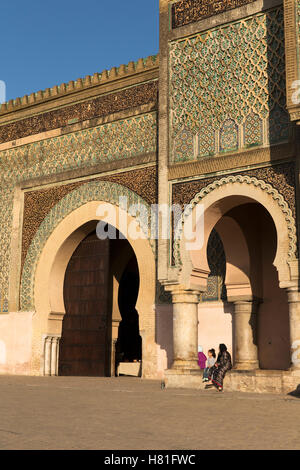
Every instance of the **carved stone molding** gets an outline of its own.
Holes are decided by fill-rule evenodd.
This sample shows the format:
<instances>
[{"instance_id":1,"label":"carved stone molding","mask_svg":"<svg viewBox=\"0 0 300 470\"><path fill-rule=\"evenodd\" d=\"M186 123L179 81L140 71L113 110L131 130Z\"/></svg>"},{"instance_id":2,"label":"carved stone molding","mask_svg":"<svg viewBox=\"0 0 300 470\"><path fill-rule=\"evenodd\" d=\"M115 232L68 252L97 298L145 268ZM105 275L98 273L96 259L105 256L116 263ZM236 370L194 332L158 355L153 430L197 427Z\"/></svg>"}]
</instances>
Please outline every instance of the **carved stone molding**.
<instances>
[{"instance_id":1,"label":"carved stone molding","mask_svg":"<svg viewBox=\"0 0 300 470\"><path fill-rule=\"evenodd\" d=\"M173 4L171 8L172 14L172 28L174 29L207 18L254 2L254 0L182 0Z\"/></svg>"},{"instance_id":2,"label":"carved stone molding","mask_svg":"<svg viewBox=\"0 0 300 470\"><path fill-rule=\"evenodd\" d=\"M0 126L0 143L8 142L66 126L72 121L76 122L105 116L134 107L157 102L157 82L150 82L116 92L79 103L74 104L63 108L36 115L14 122Z\"/></svg>"},{"instance_id":3,"label":"carved stone molding","mask_svg":"<svg viewBox=\"0 0 300 470\"><path fill-rule=\"evenodd\" d=\"M21 268L22 270L27 253L28 249L39 227L52 208L63 198L68 194L87 183L88 181L84 180L68 184L49 187L45 189L41 189L33 191L25 192L24 197L24 213L22 235L22 251ZM89 181L110 181L112 184L117 183L135 192L150 204L156 204L156 191L157 171L156 167L153 166L144 168L131 170L108 176L103 176Z\"/></svg>"}]
</instances>

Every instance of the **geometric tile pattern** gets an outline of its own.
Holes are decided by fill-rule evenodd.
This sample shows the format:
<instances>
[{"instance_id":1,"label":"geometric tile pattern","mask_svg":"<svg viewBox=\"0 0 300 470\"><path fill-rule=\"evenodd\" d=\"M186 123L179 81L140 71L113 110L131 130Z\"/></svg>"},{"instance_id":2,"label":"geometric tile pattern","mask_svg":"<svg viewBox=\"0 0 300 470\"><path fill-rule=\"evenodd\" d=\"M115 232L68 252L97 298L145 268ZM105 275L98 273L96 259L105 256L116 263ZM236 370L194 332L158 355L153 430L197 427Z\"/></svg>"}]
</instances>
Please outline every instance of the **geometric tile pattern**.
<instances>
[{"instance_id":1,"label":"geometric tile pattern","mask_svg":"<svg viewBox=\"0 0 300 470\"><path fill-rule=\"evenodd\" d=\"M106 201L118 206L120 195L127 197L128 208L133 205L142 205L148 209L148 214L150 214L150 207L145 200L135 193L127 188L116 183L104 181L92 181L81 186L65 196L54 206L41 223L29 248L26 257L22 274L20 301L22 311L31 311L34 307L34 302L33 298L35 269L42 250L51 233L66 216L79 207L90 201ZM132 214L138 222L144 234L149 238L149 221L144 211L140 211L140 215ZM154 253L155 251L155 241L150 241Z\"/></svg>"},{"instance_id":2,"label":"geometric tile pattern","mask_svg":"<svg viewBox=\"0 0 300 470\"><path fill-rule=\"evenodd\" d=\"M171 138L175 139L183 128L188 130L195 136L205 133L205 128L214 129L219 136L217 154L230 147L235 148L238 139L240 149L245 146L245 139L240 138L236 139L236 133L240 134L246 124L248 137L253 130L253 135L258 132L259 120L265 123L264 129L271 128L265 140L271 144L288 139L289 125L289 118L286 108L285 50L283 10L282 6L182 39L174 41L170 46L170 108ZM230 119L233 135L231 139L227 136L223 144L225 128L229 131L228 124ZM180 161L179 155L171 155L172 161ZM200 145L198 157L205 156ZM254 121L248 118L256 114ZM254 144L260 140L256 136ZM192 158L188 155L182 159Z\"/></svg>"},{"instance_id":3,"label":"geometric tile pattern","mask_svg":"<svg viewBox=\"0 0 300 470\"><path fill-rule=\"evenodd\" d=\"M30 178L57 174L67 170L91 167L98 163L129 158L148 153L156 152L157 130L156 113L153 112L80 131L62 136L50 138L46 140L32 143L8 150L0 151L0 218L1 222L0 233L0 291L7 300L8 292L8 284L10 260L10 249L12 226L12 214L14 193L16 184L20 181L24 181Z\"/></svg>"},{"instance_id":4,"label":"geometric tile pattern","mask_svg":"<svg viewBox=\"0 0 300 470\"><path fill-rule=\"evenodd\" d=\"M215 131L212 126L208 124L201 128L200 132L198 135L198 144L199 146L197 154L203 156L203 157L210 156L214 155L216 150L216 140Z\"/></svg>"},{"instance_id":5,"label":"geometric tile pattern","mask_svg":"<svg viewBox=\"0 0 300 470\"><path fill-rule=\"evenodd\" d=\"M194 138L193 133L186 129L183 129L176 137L174 140L174 150L175 160L176 160L185 161L183 160L193 159L194 151Z\"/></svg>"},{"instance_id":6,"label":"geometric tile pattern","mask_svg":"<svg viewBox=\"0 0 300 470\"><path fill-rule=\"evenodd\" d=\"M244 124L244 146L247 148L257 145L263 145L263 122L260 118L258 114L251 112L247 117Z\"/></svg>"},{"instance_id":7,"label":"geometric tile pattern","mask_svg":"<svg viewBox=\"0 0 300 470\"><path fill-rule=\"evenodd\" d=\"M220 151L224 152L229 151L233 151L238 149L238 127L234 120L231 119L227 119L222 125L220 131Z\"/></svg>"},{"instance_id":8,"label":"geometric tile pattern","mask_svg":"<svg viewBox=\"0 0 300 470\"><path fill-rule=\"evenodd\" d=\"M55 173L64 170L73 169L84 164L92 165L96 163L127 158L156 151L156 113L150 113L132 118L122 120L83 130L37 142L1 152L1 162L0 166L1 172L5 172L6 178L14 178L16 169L21 172L20 176L27 178L43 174Z\"/></svg>"}]
</instances>

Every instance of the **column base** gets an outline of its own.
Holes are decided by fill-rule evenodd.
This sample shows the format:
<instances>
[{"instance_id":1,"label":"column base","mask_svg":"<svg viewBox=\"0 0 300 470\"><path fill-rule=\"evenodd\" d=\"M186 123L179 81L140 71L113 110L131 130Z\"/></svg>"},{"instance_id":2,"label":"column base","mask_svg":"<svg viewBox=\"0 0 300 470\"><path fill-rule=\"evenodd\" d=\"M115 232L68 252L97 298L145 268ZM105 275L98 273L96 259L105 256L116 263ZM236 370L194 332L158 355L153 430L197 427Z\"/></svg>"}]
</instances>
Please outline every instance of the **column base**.
<instances>
[{"instance_id":1,"label":"column base","mask_svg":"<svg viewBox=\"0 0 300 470\"><path fill-rule=\"evenodd\" d=\"M170 369L165 371L165 378L164 382L166 388L190 388L203 389L202 379L203 371L198 367L197 369L193 368L194 369Z\"/></svg>"},{"instance_id":2,"label":"column base","mask_svg":"<svg viewBox=\"0 0 300 470\"><path fill-rule=\"evenodd\" d=\"M259 362L257 361L237 361L239 362L235 362L233 369L234 370L254 370L259 369Z\"/></svg>"},{"instance_id":3,"label":"column base","mask_svg":"<svg viewBox=\"0 0 300 470\"><path fill-rule=\"evenodd\" d=\"M174 360L173 364L171 369L174 370L179 370L177 369L184 370L198 370L199 368L197 360L192 360L186 361L188 360L183 360L177 359L179 360Z\"/></svg>"},{"instance_id":4,"label":"column base","mask_svg":"<svg viewBox=\"0 0 300 470\"><path fill-rule=\"evenodd\" d=\"M295 396L300 397L300 372L275 370L230 370L226 375L224 381L224 391L234 391L250 393L264 393L287 394L291 396ZM165 371L165 376L164 383L166 388L175 388L203 390L204 394L205 384L202 383L202 370L170 370Z\"/></svg>"},{"instance_id":5,"label":"column base","mask_svg":"<svg viewBox=\"0 0 300 470\"><path fill-rule=\"evenodd\" d=\"M289 371L296 372L298 372L300 375L300 364L298 365L291 365L291 368L290 366Z\"/></svg>"}]
</instances>

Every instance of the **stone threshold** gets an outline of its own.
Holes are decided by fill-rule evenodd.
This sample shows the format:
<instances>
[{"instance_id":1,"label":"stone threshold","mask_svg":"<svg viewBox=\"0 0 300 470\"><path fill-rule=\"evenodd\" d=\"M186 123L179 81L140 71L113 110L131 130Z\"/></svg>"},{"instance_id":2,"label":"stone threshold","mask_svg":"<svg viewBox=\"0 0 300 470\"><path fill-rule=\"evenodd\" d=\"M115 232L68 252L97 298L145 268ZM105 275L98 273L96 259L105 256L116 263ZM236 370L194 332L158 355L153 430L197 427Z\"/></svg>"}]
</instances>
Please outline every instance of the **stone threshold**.
<instances>
[{"instance_id":1,"label":"stone threshold","mask_svg":"<svg viewBox=\"0 0 300 470\"><path fill-rule=\"evenodd\" d=\"M264 370L259 369L255 370L232 370L227 373L224 380L224 390L229 391L236 391L243 392L285 394L294 393L292 394L300 393L300 371L295 371L289 370L285 371L279 370ZM189 388L202 390L206 387L202 382L202 370L195 370L174 369L165 371L165 378L164 382L166 388Z\"/></svg>"}]
</instances>

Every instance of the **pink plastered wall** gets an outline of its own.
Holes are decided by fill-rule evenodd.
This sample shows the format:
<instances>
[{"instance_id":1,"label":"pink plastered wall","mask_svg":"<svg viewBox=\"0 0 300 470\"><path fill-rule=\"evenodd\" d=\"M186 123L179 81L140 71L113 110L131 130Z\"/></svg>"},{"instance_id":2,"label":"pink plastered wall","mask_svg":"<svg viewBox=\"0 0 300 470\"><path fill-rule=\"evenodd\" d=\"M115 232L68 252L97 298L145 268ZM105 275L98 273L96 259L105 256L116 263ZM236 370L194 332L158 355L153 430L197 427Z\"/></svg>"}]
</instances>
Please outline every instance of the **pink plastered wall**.
<instances>
[{"instance_id":1,"label":"pink plastered wall","mask_svg":"<svg viewBox=\"0 0 300 470\"><path fill-rule=\"evenodd\" d=\"M157 359L158 375L162 377L164 376L164 370L171 368L173 359L173 305L156 305L156 333L157 355Z\"/></svg>"},{"instance_id":2,"label":"pink plastered wall","mask_svg":"<svg viewBox=\"0 0 300 470\"><path fill-rule=\"evenodd\" d=\"M199 324L198 325L198 345L202 346L204 354L207 356L207 350L214 348L217 355L219 346L222 343L226 345L231 356L233 352L233 334L232 319L233 305L220 302L205 302L199 304L198 311Z\"/></svg>"},{"instance_id":3,"label":"pink plastered wall","mask_svg":"<svg viewBox=\"0 0 300 470\"><path fill-rule=\"evenodd\" d=\"M199 322L198 329L198 344L201 345L206 356L208 349L214 348L218 354L218 347L220 343L225 343L231 355L233 350L233 340L232 319L233 305L220 302L207 302L205 303L200 303L198 309L198 318ZM157 350L158 372L160 376L163 376L165 370L171 368L173 359L173 310L172 305L158 305L156 308L156 338Z\"/></svg>"},{"instance_id":4,"label":"pink plastered wall","mask_svg":"<svg viewBox=\"0 0 300 470\"><path fill-rule=\"evenodd\" d=\"M31 344L32 332L32 312L18 312L0 316L0 374L26 375L30 375Z\"/></svg>"}]
</instances>

